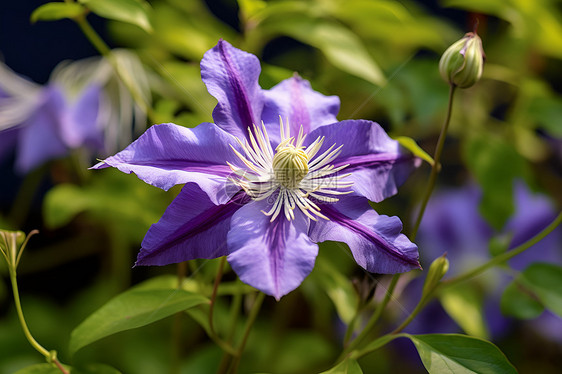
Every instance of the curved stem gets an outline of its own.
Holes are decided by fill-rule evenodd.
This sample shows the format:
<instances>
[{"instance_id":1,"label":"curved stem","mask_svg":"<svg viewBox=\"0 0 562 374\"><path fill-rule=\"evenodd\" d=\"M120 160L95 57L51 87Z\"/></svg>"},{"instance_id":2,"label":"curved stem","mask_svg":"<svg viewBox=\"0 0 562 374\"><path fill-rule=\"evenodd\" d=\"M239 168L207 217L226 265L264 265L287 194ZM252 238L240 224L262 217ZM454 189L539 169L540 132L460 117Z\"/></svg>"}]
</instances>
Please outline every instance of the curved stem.
<instances>
[{"instance_id":1,"label":"curved stem","mask_svg":"<svg viewBox=\"0 0 562 374\"><path fill-rule=\"evenodd\" d=\"M414 309L406 319L395 329L389 335L395 335L401 332L417 315L429 301L432 298L436 288L428 291L426 295L422 297Z\"/></svg>"},{"instance_id":2,"label":"curved stem","mask_svg":"<svg viewBox=\"0 0 562 374\"><path fill-rule=\"evenodd\" d=\"M259 292L253 305L248 318L245 328L242 340L238 348L235 356L230 368L229 373L233 374L237 373L240 360L249 336L252 327L255 321L260 310L262 304L265 297L265 293Z\"/></svg>"},{"instance_id":3,"label":"curved stem","mask_svg":"<svg viewBox=\"0 0 562 374\"><path fill-rule=\"evenodd\" d=\"M174 315L174 320L172 326L171 338L172 352L172 357L170 373L175 374L180 372L180 362L182 350L181 330L182 324L182 318L185 312L179 312ZM185 278L187 270L187 264L185 261L177 264L177 289L182 289L183 282Z\"/></svg>"},{"instance_id":4,"label":"curved stem","mask_svg":"<svg viewBox=\"0 0 562 374\"><path fill-rule=\"evenodd\" d=\"M373 315L359 335L346 348L342 353L336 362L340 362L366 338L378 321L391 298L394 290L400 277L400 274L394 274L388 288L384 298L382 301L377 307Z\"/></svg>"},{"instance_id":5,"label":"curved stem","mask_svg":"<svg viewBox=\"0 0 562 374\"><path fill-rule=\"evenodd\" d=\"M222 278L224 268L226 261L226 256L221 257L214 284L210 301L209 310L209 327L212 333L216 334L214 329L213 314L218 288L219 285Z\"/></svg>"},{"instance_id":6,"label":"curved stem","mask_svg":"<svg viewBox=\"0 0 562 374\"><path fill-rule=\"evenodd\" d=\"M143 110L152 122L156 123L158 122L152 109L145 101L127 78L123 76L123 72L119 68L116 61L113 57L110 48L103 40L86 19L86 14L84 14L74 18L74 20L78 25L86 37L98 51L102 56L106 57L116 73L127 88L134 100Z\"/></svg>"},{"instance_id":7,"label":"curved stem","mask_svg":"<svg viewBox=\"0 0 562 374\"><path fill-rule=\"evenodd\" d=\"M61 364L57 359L55 354L48 351L43 346L38 343L32 335L26 323L21 305L17 283L17 279L16 272L15 268L10 268L10 276L16 309L20 323L26 338L31 345L36 350L46 358L48 362L51 362L55 364L63 374L68 374L68 372Z\"/></svg>"},{"instance_id":8,"label":"curved stem","mask_svg":"<svg viewBox=\"0 0 562 374\"><path fill-rule=\"evenodd\" d=\"M414 241L420 225L426 208L436 183L437 177L441 167L440 161L452 113L453 101L456 86L450 85L446 118L442 126L436 147L433 159L434 159L428 183L413 230L410 236L410 240ZM342 360L354 350L361 342L371 331L380 317L384 309L392 296L392 293L401 275L402 274L395 274L383 301L379 306L365 327L356 339L347 347L339 358L338 362ZM416 308L400 326L391 334L395 334L402 330L415 316L423 307L427 301L429 295L427 295L420 302Z\"/></svg>"},{"instance_id":9,"label":"curved stem","mask_svg":"<svg viewBox=\"0 0 562 374\"><path fill-rule=\"evenodd\" d=\"M434 156L434 163L432 167L428 185L427 186L425 193L411 236L411 240L415 240L416 235L420 225L427 205L436 183L437 176L441 168L440 160L444 146L452 112L453 100L456 86L452 85L450 87L448 104L446 117L439 136Z\"/></svg>"},{"instance_id":10,"label":"curved stem","mask_svg":"<svg viewBox=\"0 0 562 374\"><path fill-rule=\"evenodd\" d=\"M562 223L562 212L560 212L553 222L532 238L513 249L504 253L494 257L489 261L467 272L456 277L440 282L439 287L448 287L463 282L476 276L488 269L494 266L499 265L528 249L541 240L554 230L558 226Z\"/></svg>"},{"instance_id":11,"label":"curved stem","mask_svg":"<svg viewBox=\"0 0 562 374\"><path fill-rule=\"evenodd\" d=\"M392 334L396 334L402 331L414 318L440 288L449 287L470 279L482 273L492 267L501 264L528 249L537 243L549 234L558 226L562 223L562 212L560 212L556 218L546 227L536 235L524 243L509 251L495 257L483 264L465 273L450 279L442 281L436 285L423 297L417 305L414 310L403 323L390 333Z\"/></svg>"}]
</instances>

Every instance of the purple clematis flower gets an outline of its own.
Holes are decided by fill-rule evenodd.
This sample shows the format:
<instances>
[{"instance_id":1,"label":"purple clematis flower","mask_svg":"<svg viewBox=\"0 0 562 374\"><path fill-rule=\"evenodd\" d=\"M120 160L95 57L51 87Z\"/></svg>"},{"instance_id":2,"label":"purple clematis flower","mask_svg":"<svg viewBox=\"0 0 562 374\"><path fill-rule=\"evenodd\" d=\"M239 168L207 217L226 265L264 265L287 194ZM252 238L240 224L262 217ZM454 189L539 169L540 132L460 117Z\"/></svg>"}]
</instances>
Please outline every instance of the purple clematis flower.
<instances>
[{"instance_id":1,"label":"purple clematis flower","mask_svg":"<svg viewBox=\"0 0 562 374\"><path fill-rule=\"evenodd\" d=\"M336 121L340 101L336 96L326 97L312 90L309 83L297 76L286 80L269 90L262 90L258 83L260 64L255 56L237 49L221 39L217 45L206 53L201 63L202 78L209 91L219 101L213 113L215 124L205 123L190 129L171 124L154 125L127 148L93 167L97 169L113 166L126 173L133 172L145 182L166 190L177 184L186 184L158 222L152 225L143 241L136 265L163 265L199 258L214 258L225 256L242 281L278 299L298 287L313 268L318 251L318 241L333 240L347 243L357 263L368 271L379 273L405 272L419 267L417 247L401 234L402 224L398 218L379 215L370 207L368 200L379 201L394 194L420 160L403 150L396 141L390 139L378 124L363 120Z\"/></svg>"},{"instance_id":2,"label":"purple clematis flower","mask_svg":"<svg viewBox=\"0 0 562 374\"><path fill-rule=\"evenodd\" d=\"M0 111L3 115L0 124L0 146L2 150L0 156L4 156L15 148L17 152L16 157L16 170L21 173L26 173L45 161L66 155L70 149L85 145L95 149L103 149L103 130L99 121L98 115L100 103L103 99L101 87L97 85L91 85L85 88L74 100L70 101L63 87L55 82L43 87L34 84L19 77L4 67L0 67L1 76L9 79L2 82L3 93L0 97Z\"/></svg>"},{"instance_id":3,"label":"purple clematis flower","mask_svg":"<svg viewBox=\"0 0 562 374\"><path fill-rule=\"evenodd\" d=\"M118 133L131 133L132 114L135 109L127 89L119 81L115 75L113 67L104 58L92 58L73 62L64 62L58 65L53 72L47 85L41 86L19 76L0 62L0 160L11 152L16 151L15 169L20 173L28 172L46 161L67 155L71 150L83 147L94 153L107 155L109 149L117 150ZM139 95L146 96L147 84L142 87L145 78L140 63L129 53L122 51L114 51L113 55L118 64L126 64L131 73L135 73ZM143 123L145 117L136 110L135 116Z\"/></svg>"}]
</instances>

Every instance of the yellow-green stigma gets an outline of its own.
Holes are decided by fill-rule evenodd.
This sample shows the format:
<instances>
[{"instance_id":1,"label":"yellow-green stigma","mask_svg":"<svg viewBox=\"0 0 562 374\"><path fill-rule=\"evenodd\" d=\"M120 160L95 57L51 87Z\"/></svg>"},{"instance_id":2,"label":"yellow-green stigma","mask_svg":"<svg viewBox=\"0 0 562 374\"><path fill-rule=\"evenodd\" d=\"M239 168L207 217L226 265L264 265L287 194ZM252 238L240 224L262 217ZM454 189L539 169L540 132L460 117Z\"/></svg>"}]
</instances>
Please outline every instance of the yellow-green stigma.
<instances>
[{"instance_id":1,"label":"yellow-green stigma","mask_svg":"<svg viewBox=\"0 0 562 374\"><path fill-rule=\"evenodd\" d=\"M273 151L264 123L261 127L255 126L249 130L249 141L237 140L244 154L232 148L235 153L246 167L245 169L229 164L233 172L230 180L241 188L254 200L258 201L271 198L273 202L269 210L262 213L270 217L272 222L282 213L288 221L295 219L294 211L297 207L304 214L312 220L319 218L329 219L321 213L321 208L314 202L332 203L338 201L337 195L350 193L352 182L340 181L351 174L339 175L337 173L349 165L343 165L336 167L330 165L340 153L342 146L337 147L333 145L326 150L322 154L318 155L324 141L323 137L318 138L306 147L303 145L306 137L301 126L298 137L291 136L289 123L284 124L280 119L280 128L281 142Z\"/></svg>"},{"instance_id":2,"label":"yellow-green stigma","mask_svg":"<svg viewBox=\"0 0 562 374\"><path fill-rule=\"evenodd\" d=\"M292 144L282 145L280 144L276 149L272 164L275 178L281 185L287 188L292 189L296 188L309 171L308 164L308 157L304 150L296 147Z\"/></svg>"}]
</instances>

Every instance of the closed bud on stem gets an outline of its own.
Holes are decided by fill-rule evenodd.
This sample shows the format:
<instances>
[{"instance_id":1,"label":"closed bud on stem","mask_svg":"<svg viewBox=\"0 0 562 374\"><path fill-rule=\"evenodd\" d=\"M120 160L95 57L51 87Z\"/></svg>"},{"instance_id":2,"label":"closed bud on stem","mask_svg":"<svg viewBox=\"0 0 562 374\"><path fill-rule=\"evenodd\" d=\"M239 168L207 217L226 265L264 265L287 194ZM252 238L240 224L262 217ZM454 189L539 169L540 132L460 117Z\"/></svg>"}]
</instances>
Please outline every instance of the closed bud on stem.
<instances>
[{"instance_id":1,"label":"closed bud on stem","mask_svg":"<svg viewBox=\"0 0 562 374\"><path fill-rule=\"evenodd\" d=\"M21 256L30 237L38 232L37 230L33 230L26 236L23 232L19 231L15 231L3 230L0 229L0 251L6 260L8 264L10 271L15 270L19 263Z\"/></svg>"},{"instance_id":2,"label":"closed bud on stem","mask_svg":"<svg viewBox=\"0 0 562 374\"><path fill-rule=\"evenodd\" d=\"M453 44L445 51L439 63L439 70L442 77L448 84L461 88L467 88L472 86L481 78L485 59L485 54L482 47L482 42L479 36L474 32L468 32L464 37Z\"/></svg>"},{"instance_id":3,"label":"closed bud on stem","mask_svg":"<svg viewBox=\"0 0 562 374\"><path fill-rule=\"evenodd\" d=\"M444 255L434 260L430 266L424 285L422 294L422 298L426 296L430 292L431 292L440 281L449 269L449 263L445 253Z\"/></svg>"}]
</instances>

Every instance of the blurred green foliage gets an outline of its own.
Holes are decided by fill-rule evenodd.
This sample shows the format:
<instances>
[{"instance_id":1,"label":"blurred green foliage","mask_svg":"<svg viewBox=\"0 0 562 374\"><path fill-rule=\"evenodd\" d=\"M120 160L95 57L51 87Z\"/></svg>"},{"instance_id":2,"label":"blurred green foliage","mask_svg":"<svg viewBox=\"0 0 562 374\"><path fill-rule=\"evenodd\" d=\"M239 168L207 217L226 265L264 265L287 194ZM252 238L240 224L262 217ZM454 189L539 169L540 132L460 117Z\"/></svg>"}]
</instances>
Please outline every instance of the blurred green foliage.
<instances>
[{"instance_id":1,"label":"blurred green foliage","mask_svg":"<svg viewBox=\"0 0 562 374\"><path fill-rule=\"evenodd\" d=\"M419 154L432 153L446 109L448 87L439 76L437 66L441 52L477 23L487 57L483 79L475 86L457 94L439 182L455 186L473 180L484 190L480 207L483 217L499 232L513 212L513 181L521 178L562 204L562 76L562 17L560 0L444 0L431 7L421 1L361 0L221 0L211 8L211 1L156 0L148 2L133 0L84 0L72 5L46 4L32 15L32 21L72 17L85 8L106 19L113 44L129 48L139 55L149 72L156 119L191 127L210 121L215 102L200 80L199 60L221 38L261 58L263 70L260 82L265 89L292 75L295 70L323 94L340 96L342 104L339 119L362 118L378 121L394 136L409 136L420 145L402 139ZM71 361L71 352L101 337L85 337L77 344L80 326L74 332L70 352L67 347L71 331L96 310L124 319L123 310L114 306L129 293L106 302L129 285L156 275L175 273L172 267L130 270L139 245L150 224L156 222L179 189L165 193L130 176L107 170L91 172L81 184L65 177L45 194L39 221L45 240L29 244L36 248L23 256L21 273L23 307L36 338L57 349L64 363L104 362L126 373L213 373L219 365L223 353L206 338L208 305L199 305L180 317L164 318L182 309L165 295L155 294L153 302L165 306L158 315L140 315L128 321L132 327L153 324L104 338L104 343L85 347ZM419 362L412 365L406 360L389 363L393 350L385 346L377 360L346 360L329 370L341 348L344 326L354 320L359 306L365 315L371 313L380 300L372 297L373 289L387 280L381 277L370 281L354 264L344 244L323 243L313 272L300 288L277 303L266 299L265 311L253 330L241 366L241 372L307 373L325 371L329 373L420 372ZM517 276L501 298L504 313L523 319L537 317L545 307L560 315L560 267L535 264ZM433 373L431 357L444 364L467 350L493 352L488 363L472 362L466 357L454 363L459 371L479 371L483 365L499 364L508 372L514 372L495 347L476 338L455 337L457 344L451 345L449 339L413 337L427 370ZM25 344L12 307L4 306L0 325L0 374L9 373L42 360ZM238 340L249 303L253 300L251 290L228 273L218 292L235 307L219 302L216 306L217 330ZM488 332L483 316L480 289L450 289L440 297L446 311L470 335L486 337ZM401 212L414 210L427 177L427 164L403 187L401 195L376 207L381 214L400 214L408 227L408 218ZM204 296L191 300L193 289L207 297L217 268L216 261L194 261L184 303L203 304ZM46 289L69 287L62 308L40 295L44 290L35 283L47 284ZM85 284L72 284L80 266L90 267L93 274ZM562 362L538 364L543 373L556 372ZM0 297L5 306L12 302L4 282L0 281ZM388 314L382 320L391 326L405 316ZM103 336L126 329L119 325L99 332ZM51 373L35 366L19 373ZM516 367L523 360L506 352ZM7 212L0 212L0 222L9 221ZM100 366L94 373L110 373ZM229 332L230 321L235 321L234 331Z\"/></svg>"}]
</instances>

